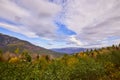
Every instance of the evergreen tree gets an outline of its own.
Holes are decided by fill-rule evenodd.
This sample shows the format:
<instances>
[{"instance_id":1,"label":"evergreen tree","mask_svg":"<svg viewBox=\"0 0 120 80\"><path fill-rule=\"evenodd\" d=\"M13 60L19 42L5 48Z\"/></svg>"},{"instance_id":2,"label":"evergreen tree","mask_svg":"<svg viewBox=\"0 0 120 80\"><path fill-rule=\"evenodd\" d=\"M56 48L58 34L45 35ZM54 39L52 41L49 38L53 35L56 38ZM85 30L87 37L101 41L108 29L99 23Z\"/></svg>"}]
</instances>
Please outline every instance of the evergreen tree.
<instances>
[{"instance_id":1,"label":"evergreen tree","mask_svg":"<svg viewBox=\"0 0 120 80\"><path fill-rule=\"evenodd\" d=\"M93 50L93 49L91 49L90 51L92 54Z\"/></svg>"},{"instance_id":2,"label":"evergreen tree","mask_svg":"<svg viewBox=\"0 0 120 80\"><path fill-rule=\"evenodd\" d=\"M27 62L31 62L32 59L27 50L24 50L22 54L25 58L25 59Z\"/></svg>"},{"instance_id":3,"label":"evergreen tree","mask_svg":"<svg viewBox=\"0 0 120 80\"><path fill-rule=\"evenodd\" d=\"M89 50L87 48L86 53L89 54Z\"/></svg>"},{"instance_id":4,"label":"evergreen tree","mask_svg":"<svg viewBox=\"0 0 120 80\"><path fill-rule=\"evenodd\" d=\"M120 48L120 43L119 46Z\"/></svg>"},{"instance_id":5,"label":"evergreen tree","mask_svg":"<svg viewBox=\"0 0 120 80\"><path fill-rule=\"evenodd\" d=\"M32 59L30 55L28 54L24 55L26 56L26 61L31 62Z\"/></svg>"},{"instance_id":6,"label":"evergreen tree","mask_svg":"<svg viewBox=\"0 0 120 80\"><path fill-rule=\"evenodd\" d=\"M115 45L112 45L112 48L115 48Z\"/></svg>"}]
</instances>

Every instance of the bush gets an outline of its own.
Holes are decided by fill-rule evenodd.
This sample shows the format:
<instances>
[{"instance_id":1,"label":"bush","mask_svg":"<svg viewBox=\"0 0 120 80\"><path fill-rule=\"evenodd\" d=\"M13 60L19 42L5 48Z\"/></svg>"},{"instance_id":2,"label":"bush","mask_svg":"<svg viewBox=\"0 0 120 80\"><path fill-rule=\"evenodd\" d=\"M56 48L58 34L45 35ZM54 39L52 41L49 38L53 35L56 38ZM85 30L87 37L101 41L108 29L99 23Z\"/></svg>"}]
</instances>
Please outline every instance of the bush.
<instances>
[{"instance_id":1,"label":"bush","mask_svg":"<svg viewBox=\"0 0 120 80\"><path fill-rule=\"evenodd\" d=\"M90 59L82 59L84 58L80 59L78 63L77 63L72 71L71 75L70 76L70 80L99 80L99 78L103 76L105 72L104 71L104 67L102 67L102 65L94 61L96 60L92 59L88 58Z\"/></svg>"},{"instance_id":2,"label":"bush","mask_svg":"<svg viewBox=\"0 0 120 80\"><path fill-rule=\"evenodd\" d=\"M69 77L70 73L70 69L64 64L59 61L56 61L54 62L48 66L48 67L43 73L40 80L70 80Z\"/></svg>"}]
</instances>

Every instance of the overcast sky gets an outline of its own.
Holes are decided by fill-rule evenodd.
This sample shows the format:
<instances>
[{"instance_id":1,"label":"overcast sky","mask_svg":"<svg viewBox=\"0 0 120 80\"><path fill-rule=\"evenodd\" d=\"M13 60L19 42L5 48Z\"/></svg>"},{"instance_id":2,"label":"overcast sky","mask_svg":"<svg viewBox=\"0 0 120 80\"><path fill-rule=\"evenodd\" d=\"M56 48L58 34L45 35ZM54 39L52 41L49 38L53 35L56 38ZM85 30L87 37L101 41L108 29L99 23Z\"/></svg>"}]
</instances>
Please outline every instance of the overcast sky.
<instances>
[{"instance_id":1,"label":"overcast sky","mask_svg":"<svg viewBox=\"0 0 120 80\"><path fill-rule=\"evenodd\" d=\"M72 47L98 47L109 46L113 44L119 44L120 42L120 0L0 0L0 33L8 34L9 35L14 36L21 39L26 40L36 45L38 45L47 48L51 48Z\"/></svg>"}]
</instances>

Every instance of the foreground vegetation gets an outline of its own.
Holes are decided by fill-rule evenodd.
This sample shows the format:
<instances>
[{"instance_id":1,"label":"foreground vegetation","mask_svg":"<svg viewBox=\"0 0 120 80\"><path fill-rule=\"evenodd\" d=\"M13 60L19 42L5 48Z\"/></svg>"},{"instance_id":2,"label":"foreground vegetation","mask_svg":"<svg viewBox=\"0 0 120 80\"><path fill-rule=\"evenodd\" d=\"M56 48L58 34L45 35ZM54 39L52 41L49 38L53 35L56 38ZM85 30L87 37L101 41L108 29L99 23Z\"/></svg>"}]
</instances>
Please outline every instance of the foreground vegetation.
<instances>
[{"instance_id":1,"label":"foreground vegetation","mask_svg":"<svg viewBox=\"0 0 120 80\"><path fill-rule=\"evenodd\" d=\"M71 55L64 55L63 57L57 58L55 59L48 55L34 55L34 57L26 51L22 52L24 53L19 53L19 49L17 49L16 48L15 53L11 53L7 52L6 53L2 53L2 50L0 50L0 80L120 80L120 46L115 46L113 45L112 47L102 48L103 49L87 50L86 52L82 52Z\"/></svg>"}]
</instances>

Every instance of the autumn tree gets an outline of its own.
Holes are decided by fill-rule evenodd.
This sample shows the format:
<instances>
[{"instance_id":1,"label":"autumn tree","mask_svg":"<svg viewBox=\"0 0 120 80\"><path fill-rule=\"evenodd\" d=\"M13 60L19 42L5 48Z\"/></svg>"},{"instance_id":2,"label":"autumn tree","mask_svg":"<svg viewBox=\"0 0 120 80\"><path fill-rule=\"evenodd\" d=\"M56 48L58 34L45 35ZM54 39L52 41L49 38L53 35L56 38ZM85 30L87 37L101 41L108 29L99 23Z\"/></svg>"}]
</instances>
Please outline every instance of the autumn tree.
<instances>
[{"instance_id":1,"label":"autumn tree","mask_svg":"<svg viewBox=\"0 0 120 80\"><path fill-rule=\"evenodd\" d=\"M14 53L19 54L20 51L19 48L16 48L16 51L15 49Z\"/></svg>"}]
</instances>

